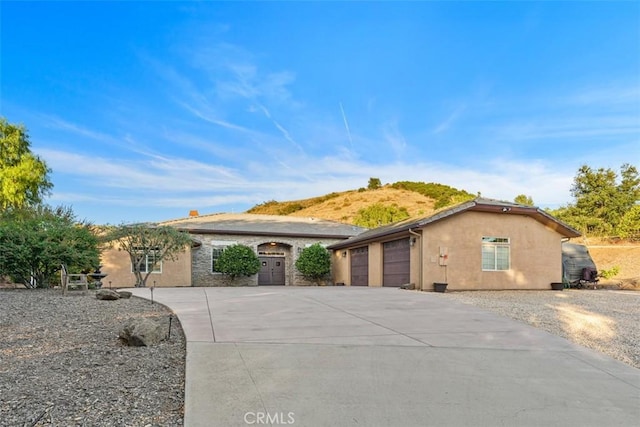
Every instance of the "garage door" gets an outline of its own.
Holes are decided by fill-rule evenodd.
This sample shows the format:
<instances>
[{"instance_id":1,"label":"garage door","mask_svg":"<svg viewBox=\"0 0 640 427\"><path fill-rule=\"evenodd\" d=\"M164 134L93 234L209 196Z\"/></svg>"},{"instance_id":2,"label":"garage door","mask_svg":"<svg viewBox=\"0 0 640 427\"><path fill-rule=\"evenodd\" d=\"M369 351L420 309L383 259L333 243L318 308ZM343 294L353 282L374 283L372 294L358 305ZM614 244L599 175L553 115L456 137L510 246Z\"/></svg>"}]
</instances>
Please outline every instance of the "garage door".
<instances>
[{"instance_id":1,"label":"garage door","mask_svg":"<svg viewBox=\"0 0 640 427\"><path fill-rule=\"evenodd\" d=\"M410 283L410 252L409 237L397 240L383 243L383 286L395 287Z\"/></svg>"},{"instance_id":2,"label":"garage door","mask_svg":"<svg viewBox=\"0 0 640 427\"><path fill-rule=\"evenodd\" d=\"M368 286L368 246L366 246L350 250L351 268L351 286Z\"/></svg>"}]
</instances>

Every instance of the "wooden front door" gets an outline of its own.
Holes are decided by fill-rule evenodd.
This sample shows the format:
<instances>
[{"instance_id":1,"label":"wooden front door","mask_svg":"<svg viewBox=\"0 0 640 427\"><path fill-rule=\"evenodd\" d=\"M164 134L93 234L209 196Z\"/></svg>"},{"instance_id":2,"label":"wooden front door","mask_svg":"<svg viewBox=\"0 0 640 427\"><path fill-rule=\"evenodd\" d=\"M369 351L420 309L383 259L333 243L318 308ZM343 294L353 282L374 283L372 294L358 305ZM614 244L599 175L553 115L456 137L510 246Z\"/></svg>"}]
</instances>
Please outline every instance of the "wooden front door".
<instances>
[{"instance_id":1,"label":"wooden front door","mask_svg":"<svg viewBox=\"0 0 640 427\"><path fill-rule=\"evenodd\" d=\"M261 268L258 279L258 284L267 286L272 285L285 285L285 257L260 257Z\"/></svg>"}]
</instances>

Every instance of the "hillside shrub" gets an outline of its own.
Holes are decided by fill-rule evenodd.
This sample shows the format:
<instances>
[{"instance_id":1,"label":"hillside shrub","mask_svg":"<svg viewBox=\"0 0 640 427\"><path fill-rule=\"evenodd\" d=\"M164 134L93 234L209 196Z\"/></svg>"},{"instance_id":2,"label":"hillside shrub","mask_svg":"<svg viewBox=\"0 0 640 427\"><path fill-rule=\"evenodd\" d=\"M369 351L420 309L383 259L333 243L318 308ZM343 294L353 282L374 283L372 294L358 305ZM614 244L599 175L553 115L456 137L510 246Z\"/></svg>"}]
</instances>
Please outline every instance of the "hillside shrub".
<instances>
[{"instance_id":1,"label":"hillside shrub","mask_svg":"<svg viewBox=\"0 0 640 427\"><path fill-rule=\"evenodd\" d=\"M381 188L382 184L381 185L381 180L378 178L371 177L368 182L368 187L366 187L370 190L375 190Z\"/></svg>"},{"instance_id":2,"label":"hillside shrub","mask_svg":"<svg viewBox=\"0 0 640 427\"><path fill-rule=\"evenodd\" d=\"M389 205L385 205L381 203L377 203L361 209L357 213L353 221L354 224L363 227L372 228L400 221L409 218L410 215L405 207L399 207L395 204Z\"/></svg>"},{"instance_id":3,"label":"hillside shrub","mask_svg":"<svg viewBox=\"0 0 640 427\"><path fill-rule=\"evenodd\" d=\"M392 187L396 189L402 189L417 192L436 201L434 207L436 209L473 199L475 196L463 190L459 190L444 184L404 181L400 181L392 184Z\"/></svg>"},{"instance_id":4,"label":"hillside shrub","mask_svg":"<svg viewBox=\"0 0 640 427\"><path fill-rule=\"evenodd\" d=\"M282 215L285 216L290 214L301 210L305 208L304 207L303 205L299 203L288 203L290 204L286 204L278 209L278 215Z\"/></svg>"}]
</instances>

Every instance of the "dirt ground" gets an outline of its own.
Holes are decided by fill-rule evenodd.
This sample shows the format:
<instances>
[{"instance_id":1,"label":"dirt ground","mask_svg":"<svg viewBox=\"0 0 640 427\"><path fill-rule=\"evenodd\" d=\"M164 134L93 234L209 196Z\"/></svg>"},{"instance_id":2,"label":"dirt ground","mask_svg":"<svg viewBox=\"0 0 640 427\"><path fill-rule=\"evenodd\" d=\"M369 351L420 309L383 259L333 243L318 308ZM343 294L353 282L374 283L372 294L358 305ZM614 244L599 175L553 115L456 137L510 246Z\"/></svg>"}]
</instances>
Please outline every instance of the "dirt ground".
<instances>
[{"instance_id":1,"label":"dirt ground","mask_svg":"<svg viewBox=\"0 0 640 427\"><path fill-rule=\"evenodd\" d=\"M590 241L588 242L575 242L577 243L586 244L598 270L598 271L609 270L615 267L619 267L619 273L614 277L610 279L601 279L601 284L606 285L616 285L623 289L629 289L640 290L640 245L627 242L614 243L598 241Z\"/></svg>"}]
</instances>

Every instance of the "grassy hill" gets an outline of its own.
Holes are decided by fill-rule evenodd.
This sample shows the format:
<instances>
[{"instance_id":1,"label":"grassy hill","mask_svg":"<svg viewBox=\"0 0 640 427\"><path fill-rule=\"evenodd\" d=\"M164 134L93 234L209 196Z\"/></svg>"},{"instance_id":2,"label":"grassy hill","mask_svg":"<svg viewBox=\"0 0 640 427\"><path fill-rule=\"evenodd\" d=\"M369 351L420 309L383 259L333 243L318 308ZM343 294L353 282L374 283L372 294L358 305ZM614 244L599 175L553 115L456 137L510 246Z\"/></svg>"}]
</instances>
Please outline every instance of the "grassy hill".
<instances>
[{"instance_id":1,"label":"grassy hill","mask_svg":"<svg viewBox=\"0 0 640 427\"><path fill-rule=\"evenodd\" d=\"M352 224L360 210L378 204L406 209L410 217L419 217L426 216L438 208L464 200L472 198L472 194L441 184L402 181L394 184L389 184L376 189L360 189L336 193L332 193L322 196L299 200L278 202L279 201L269 201L251 208L246 212L257 214L284 215L319 218Z\"/></svg>"}]
</instances>

